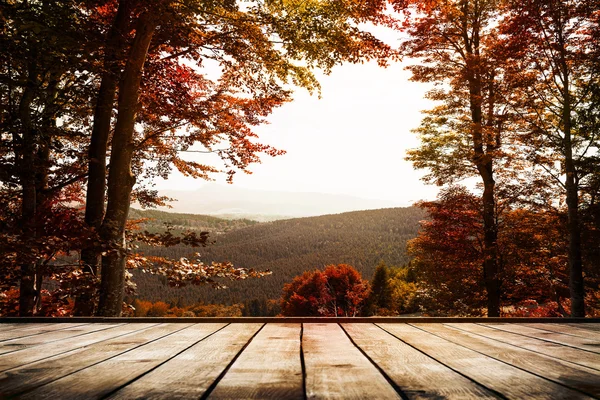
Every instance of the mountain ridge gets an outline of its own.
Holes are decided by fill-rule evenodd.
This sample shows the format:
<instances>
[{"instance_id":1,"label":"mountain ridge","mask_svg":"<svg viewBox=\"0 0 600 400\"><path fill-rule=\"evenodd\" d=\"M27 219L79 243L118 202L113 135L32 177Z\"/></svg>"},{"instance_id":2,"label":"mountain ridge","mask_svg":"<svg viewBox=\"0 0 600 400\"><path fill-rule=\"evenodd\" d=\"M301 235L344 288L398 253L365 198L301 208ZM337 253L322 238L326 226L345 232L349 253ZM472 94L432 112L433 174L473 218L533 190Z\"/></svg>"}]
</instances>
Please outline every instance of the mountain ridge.
<instances>
[{"instance_id":1,"label":"mountain ridge","mask_svg":"<svg viewBox=\"0 0 600 400\"><path fill-rule=\"evenodd\" d=\"M161 284L161 278L134 273L139 289L139 299L173 301L183 297L188 302L197 302L230 304L265 296L269 298L278 298L285 283L290 282L293 277L307 270L313 270L328 264L347 263L358 269L366 279L370 279L378 262L383 261L390 265L403 265L409 261L406 251L406 242L415 237L419 228L419 223L424 217L423 211L415 207L403 207L349 212L260 223L242 224L238 227L212 236L216 243L204 248L195 249L182 247L142 249L148 254L176 258L190 255L196 252L201 253L201 260L206 263L214 261L231 261L235 266L273 271L273 275L264 278L235 282L224 282L231 288L217 291L207 287L188 287L175 289Z\"/></svg>"},{"instance_id":2,"label":"mountain ridge","mask_svg":"<svg viewBox=\"0 0 600 400\"><path fill-rule=\"evenodd\" d=\"M402 206L396 202L386 200L363 198L354 196L328 193L305 192L265 191L212 183L192 191L170 190L162 190L160 194L178 200L170 203L171 208L161 206L158 210L182 213L191 213L226 217L227 219L252 218L263 221L325 215L329 214L363 210L387 208Z\"/></svg>"}]
</instances>

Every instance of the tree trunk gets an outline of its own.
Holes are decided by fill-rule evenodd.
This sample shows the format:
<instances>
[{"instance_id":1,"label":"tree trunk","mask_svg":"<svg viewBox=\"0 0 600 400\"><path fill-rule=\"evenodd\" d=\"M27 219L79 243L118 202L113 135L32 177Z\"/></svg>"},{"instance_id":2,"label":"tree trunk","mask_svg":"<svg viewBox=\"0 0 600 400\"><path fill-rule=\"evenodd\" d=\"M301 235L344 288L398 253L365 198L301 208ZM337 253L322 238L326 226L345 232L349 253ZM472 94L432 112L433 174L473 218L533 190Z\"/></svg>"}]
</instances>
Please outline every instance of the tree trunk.
<instances>
[{"instance_id":1,"label":"tree trunk","mask_svg":"<svg viewBox=\"0 0 600 400\"><path fill-rule=\"evenodd\" d=\"M36 181L35 160L36 150L35 146L36 134L31 119L31 107L37 88L37 67L33 60L28 69L28 79L18 108L22 142L20 146L20 176L22 191L22 208L21 212L22 238L22 244L32 243L36 236ZM34 312L36 303L36 264L34 254L22 251L18 256L21 270L19 304L19 316L32 316Z\"/></svg>"},{"instance_id":2,"label":"tree trunk","mask_svg":"<svg viewBox=\"0 0 600 400\"><path fill-rule=\"evenodd\" d=\"M133 136L137 110L139 106L138 98L144 64L146 59L147 52L158 21L147 11L139 18L135 36L123 75L119 92L118 109L118 115L112 142L112 147L107 195L108 200L106 213L100 232L102 239L109 247L108 254L102 258L102 268L98 316L120 316L122 307L126 258L125 237L125 227L129 211L131 194L135 179L131 170L131 163L134 149Z\"/></svg>"},{"instance_id":3,"label":"tree trunk","mask_svg":"<svg viewBox=\"0 0 600 400\"><path fill-rule=\"evenodd\" d=\"M494 194L495 188L495 183L493 177L492 161L488 161L482 168L487 172L481 175L484 181L483 205L484 237L484 261L483 265L484 279L488 298L487 299L488 317L500 317L500 312L501 282L499 275L497 243L498 230L495 215L495 198Z\"/></svg>"},{"instance_id":4,"label":"tree trunk","mask_svg":"<svg viewBox=\"0 0 600 400\"><path fill-rule=\"evenodd\" d=\"M462 40L465 47L466 82L469 89L469 103L471 114L471 135L473 142L473 161L483 182L484 188L482 199L484 237L483 246L483 276L487 294L487 317L498 317L500 313L501 282L499 272L498 250L497 245L498 227L496 219L495 185L492 152L499 145L497 138L487 138L484 133L483 98L483 75L486 69L480 58L480 21L482 15L477 7L472 13L468 0L461 0L460 5L462 16ZM490 85L488 116L487 127L493 126L493 91ZM489 84L493 86L493 74Z\"/></svg>"},{"instance_id":5,"label":"tree trunk","mask_svg":"<svg viewBox=\"0 0 600 400\"><path fill-rule=\"evenodd\" d=\"M493 166L493 161L488 152L497 145L489 142L484 146L482 93L482 85L479 62L478 56L473 55L471 61L467 64L470 96L470 104L472 123L472 130L474 161L484 186L484 190L482 198L484 238L483 245L483 274L487 295L487 317L496 317L500 316L501 283L499 274L497 241L498 229L495 214L496 210L495 195L495 184Z\"/></svg>"},{"instance_id":6,"label":"tree trunk","mask_svg":"<svg viewBox=\"0 0 600 400\"><path fill-rule=\"evenodd\" d=\"M572 151L571 128L571 119L570 96L567 88L565 95L565 103L563 109L564 139L565 166L566 178L565 184L566 190L566 200L568 212L568 222L567 226L569 235L568 246L569 284L571 303L571 317L585 317L585 304L584 300L585 294L582 262L581 239L581 230L579 218L579 196L578 185ZM568 80L565 80L565 87L568 88Z\"/></svg>"},{"instance_id":7,"label":"tree trunk","mask_svg":"<svg viewBox=\"0 0 600 400\"><path fill-rule=\"evenodd\" d=\"M104 67L94 115L94 121L88 155L88 178L86 198L85 221L88 226L98 232L102 224L105 210L106 160L111 124L113 106L121 69L122 54L127 44L126 36L131 12L131 0L121 0L115 18L107 39ZM95 242L89 246L82 249L81 256L84 273L89 276L88 282L99 273L101 247ZM75 300L74 314L78 316L93 315L95 308L93 294L88 290L78 294Z\"/></svg>"}]
</instances>

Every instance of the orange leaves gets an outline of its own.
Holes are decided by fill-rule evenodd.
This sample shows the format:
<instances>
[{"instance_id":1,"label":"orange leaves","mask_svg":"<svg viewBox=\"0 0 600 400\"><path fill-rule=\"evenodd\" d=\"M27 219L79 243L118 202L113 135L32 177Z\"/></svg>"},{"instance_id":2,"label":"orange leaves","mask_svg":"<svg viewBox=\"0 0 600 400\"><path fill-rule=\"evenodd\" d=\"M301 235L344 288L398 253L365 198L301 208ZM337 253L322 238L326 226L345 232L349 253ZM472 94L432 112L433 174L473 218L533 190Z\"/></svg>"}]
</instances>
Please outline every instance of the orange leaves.
<instances>
[{"instance_id":1,"label":"orange leaves","mask_svg":"<svg viewBox=\"0 0 600 400\"><path fill-rule=\"evenodd\" d=\"M295 277L292 282L284 286L281 304L283 316L354 316L358 315L369 294L369 285L353 267L344 264L326 266L325 270L306 271L303 275Z\"/></svg>"}]
</instances>

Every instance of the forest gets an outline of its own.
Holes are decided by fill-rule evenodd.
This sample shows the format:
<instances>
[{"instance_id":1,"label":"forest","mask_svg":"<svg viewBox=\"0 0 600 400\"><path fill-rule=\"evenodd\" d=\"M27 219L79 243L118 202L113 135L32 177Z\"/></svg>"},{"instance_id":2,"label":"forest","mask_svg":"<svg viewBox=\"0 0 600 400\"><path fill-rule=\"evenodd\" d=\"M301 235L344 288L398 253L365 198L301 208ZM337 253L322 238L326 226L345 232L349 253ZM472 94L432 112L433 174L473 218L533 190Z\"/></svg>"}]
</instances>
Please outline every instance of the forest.
<instances>
[{"instance_id":1,"label":"forest","mask_svg":"<svg viewBox=\"0 0 600 400\"><path fill-rule=\"evenodd\" d=\"M0 315L79 315L116 316L130 312L137 285L152 276L176 290L189 286L222 287L221 278L232 281L229 296L235 296L241 281L275 297L285 287L302 291L303 279L326 292L317 310L338 315L359 315L358 300L375 296L383 285L361 281L356 273L371 274L380 261L406 268L404 283L416 285L423 310L447 314L501 316L523 303L543 305L548 313L573 317L598 316L600 293L600 3L596 0L272 0L214 2L197 0L6 0L0 3L0 296ZM442 187L438 200L418 202L421 212L409 209L323 217L260 224L180 217L164 228L145 219L162 215L130 210L133 203L148 209L170 202L153 186L156 178L168 179L173 170L189 177L209 180L222 175L230 182L265 157L283 157L286 151L261 142L256 131L274 110L293 100L295 89L320 94L316 71L327 73L340 64L374 62L385 68L401 60L416 81L430 86L427 98L435 102L414 130L420 144L405 155L416 169L425 171L424 182ZM368 27L381 27L399 34L393 45L380 39ZM194 152L215 154L220 163L204 164L185 156ZM330 289L346 290L346 308L328 307L339 298ZM415 238L413 224L420 212L426 215ZM298 310L309 304L291 293ZM182 245L198 254L182 258ZM355 282L353 289L339 287L338 282ZM398 184L394 171L382 171ZM388 212L407 215L389 219Z\"/></svg>"},{"instance_id":2,"label":"forest","mask_svg":"<svg viewBox=\"0 0 600 400\"><path fill-rule=\"evenodd\" d=\"M330 264L345 263L353 266L366 277L371 277L377 265L382 261L389 265L405 265L410 261L405 249L408 241L416 236L420 221L425 215L418 207L362 211L262 223L234 230L222 235L214 236L216 242L201 249L192 249L184 245L168 247L139 247L145 255L177 259L181 257L189 257L196 251L200 253L200 257L204 263L227 261L239 267L253 268L260 271L269 270L273 273L261 279L223 282L229 289L217 291L208 286L169 287L166 278L134 271L134 280L137 285L137 294L141 300L177 302L181 299L186 306L200 301L206 303L235 304L254 299L279 299L284 285L305 271L320 268ZM175 221L180 214L164 213L164 221Z\"/></svg>"}]
</instances>

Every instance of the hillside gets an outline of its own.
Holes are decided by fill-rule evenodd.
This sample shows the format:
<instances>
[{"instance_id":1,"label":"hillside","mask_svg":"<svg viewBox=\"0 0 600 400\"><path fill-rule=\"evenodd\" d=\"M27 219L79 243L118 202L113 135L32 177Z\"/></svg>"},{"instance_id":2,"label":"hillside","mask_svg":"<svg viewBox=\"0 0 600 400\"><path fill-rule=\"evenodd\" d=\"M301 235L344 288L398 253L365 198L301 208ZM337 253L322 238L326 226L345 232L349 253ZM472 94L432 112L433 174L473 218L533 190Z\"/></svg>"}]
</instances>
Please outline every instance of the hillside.
<instances>
[{"instance_id":1,"label":"hillside","mask_svg":"<svg viewBox=\"0 0 600 400\"><path fill-rule=\"evenodd\" d=\"M196 190L161 190L161 194L176 200L170 203L171 209L162 209L166 211L172 211L180 213L192 213L216 216L221 218L234 219L248 218L263 222L272 221L276 219L288 219L362 210L396 207L402 205L396 201L381 200L364 198L338 194L303 192L269 191L244 188L236 185L223 185L215 183L206 183Z\"/></svg>"},{"instance_id":2,"label":"hillside","mask_svg":"<svg viewBox=\"0 0 600 400\"><path fill-rule=\"evenodd\" d=\"M193 214L176 213L154 210L147 210L131 209L129 216L130 220L149 219L143 223L143 229L153 232L165 230L167 225L171 226L172 230L177 232L190 230L199 231L210 231L213 235L222 234L234 230L258 224L258 222L250 219L226 219L213 216Z\"/></svg>"},{"instance_id":3,"label":"hillside","mask_svg":"<svg viewBox=\"0 0 600 400\"><path fill-rule=\"evenodd\" d=\"M377 264L382 260L389 265L401 265L407 263L406 242L417 235L420 220L425 216L419 208L410 207L351 212L324 216L301 218L256 224L248 222L248 226L229 230L224 234L210 236L217 242L205 248L195 249L181 247L146 249L147 254L177 258L199 252L204 262L221 261L231 261L237 266L273 271L273 275L266 278L227 283L230 289L217 291L207 287L190 287L175 289L161 284L159 277L135 273L141 299L170 301L181 298L188 304L200 301L230 304L260 297L278 298L284 284L303 271L318 268L331 263L347 263L357 268L366 278L370 279Z\"/></svg>"}]
</instances>

